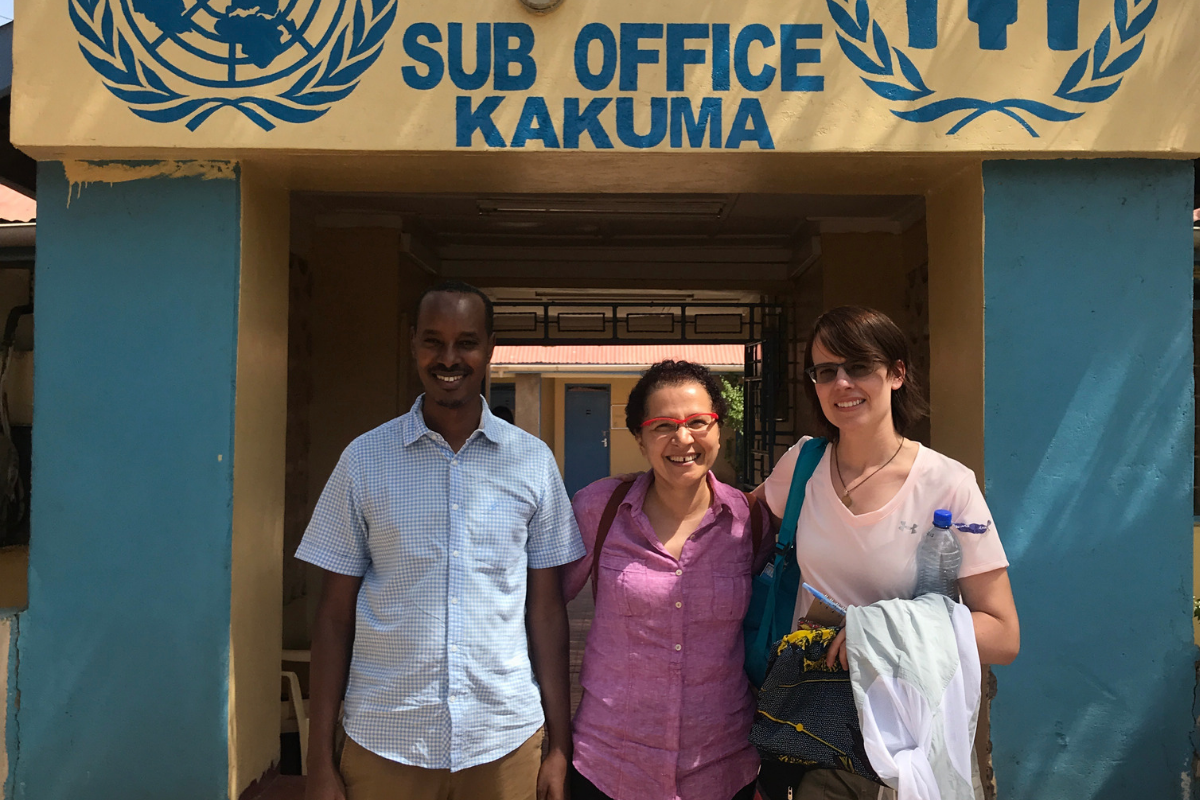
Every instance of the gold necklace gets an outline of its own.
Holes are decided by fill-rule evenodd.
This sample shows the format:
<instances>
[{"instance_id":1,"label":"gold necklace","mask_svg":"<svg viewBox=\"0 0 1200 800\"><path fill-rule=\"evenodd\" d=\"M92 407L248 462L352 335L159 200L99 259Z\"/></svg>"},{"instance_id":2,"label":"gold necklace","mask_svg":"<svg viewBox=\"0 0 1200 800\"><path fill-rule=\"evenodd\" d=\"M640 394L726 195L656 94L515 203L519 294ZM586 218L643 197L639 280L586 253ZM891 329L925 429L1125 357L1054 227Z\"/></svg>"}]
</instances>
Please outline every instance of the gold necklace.
<instances>
[{"instance_id":1,"label":"gold necklace","mask_svg":"<svg viewBox=\"0 0 1200 800\"><path fill-rule=\"evenodd\" d=\"M835 442L833 455L835 468L839 479L843 486L844 491L840 498L844 505L848 509L852 507L853 502L850 496L851 492L859 487L889 464L899 453L906 441L905 437L901 437L900 443L897 449L887 461L864 478L859 479L852 487L847 487L846 483L840 471L840 464L837 454L837 445Z\"/></svg>"}]
</instances>

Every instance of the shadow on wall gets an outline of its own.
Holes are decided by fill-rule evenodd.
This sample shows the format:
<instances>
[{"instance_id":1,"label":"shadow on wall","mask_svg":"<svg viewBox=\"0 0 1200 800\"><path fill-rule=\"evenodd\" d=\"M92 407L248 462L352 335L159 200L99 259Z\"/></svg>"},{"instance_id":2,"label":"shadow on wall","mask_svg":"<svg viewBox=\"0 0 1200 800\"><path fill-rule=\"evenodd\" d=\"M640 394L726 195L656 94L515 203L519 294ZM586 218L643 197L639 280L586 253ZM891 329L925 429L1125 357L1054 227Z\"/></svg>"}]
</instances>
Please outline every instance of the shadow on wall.
<instances>
[{"instance_id":1,"label":"shadow on wall","mask_svg":"<svg viewBox=\"0 0 1200 800\"><path fill-rule=\"evenodd\" d=\"M1022 755L1001 777L1001 797L1066 797L1078 780L1096 789L1076 796L1125 798L1130 787L1143 783L1148 765L1163 764L1163 731L1175 724L1187 726L1187 714L1179 705L1180 686L1194 686L1196 649L1182 620L1191 595L1190 580L1164 586L1155 596L1129 595L1122 589L1128 577L1153 575L1188 552L1189 530L1171 530L1175 515L1156 517L1170 485L1169 508L1190 507L1192 460L1192 416L1177 410L1192 407L1191 330L1180 330L1163 352L1155 341L1127 341L1121 353L1097 349L1091 358L1045 356L1060 370L1053 382L1076 387L1073 392L1039 392L1039 409L1025 416L1022 438L1007 445L989 440L989 503L1007 511L1004 532L1023 629L1022 655L1014 668L1001 668L993 731L994 741L1019 735L1001 721L1014 703L1032 704L1057 717L1052 737L1020 743L1011 738L1004 750ZM1003 460L1036 465L1023 486L990 487L994 465ZM1023 606L1021 598L1065 598L1070 591L1084 594L1061 606ZM1180 760L1178 773L1184 785L1190 784L1191 763ZM1029 658L1043 662L1036 675L1019 667ZM1178 642L1166 650L1143 647L1143 642ZM1163 432L1165 415L1173 415L1165 435L1146 436L1147 430ZM1003 784L1015 774L1020 785ZM1097 630L1108 632L1097 642Z\"/></svg>"}]
</instances>

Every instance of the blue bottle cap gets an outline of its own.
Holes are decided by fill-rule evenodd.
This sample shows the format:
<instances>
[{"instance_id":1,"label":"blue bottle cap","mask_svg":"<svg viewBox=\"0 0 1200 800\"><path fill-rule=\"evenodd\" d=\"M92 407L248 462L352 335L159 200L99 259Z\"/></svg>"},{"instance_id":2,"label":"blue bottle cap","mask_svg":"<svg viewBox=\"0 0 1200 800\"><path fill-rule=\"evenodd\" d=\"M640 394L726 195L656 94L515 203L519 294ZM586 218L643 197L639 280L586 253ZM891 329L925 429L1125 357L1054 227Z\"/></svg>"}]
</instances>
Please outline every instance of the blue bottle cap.
<instances>
[{"instance_id":1,"label":"blue bottle cap","mask_svg":"<svg viewBox=\"0 0 1200 800\"><path fill-rule=\"evenodd\" d=\"M952 522L952 515L950 511L945 509L939 509L934 512L933 522L934 526L941 528L949 528Z\"/></svg>"}]
</instances>

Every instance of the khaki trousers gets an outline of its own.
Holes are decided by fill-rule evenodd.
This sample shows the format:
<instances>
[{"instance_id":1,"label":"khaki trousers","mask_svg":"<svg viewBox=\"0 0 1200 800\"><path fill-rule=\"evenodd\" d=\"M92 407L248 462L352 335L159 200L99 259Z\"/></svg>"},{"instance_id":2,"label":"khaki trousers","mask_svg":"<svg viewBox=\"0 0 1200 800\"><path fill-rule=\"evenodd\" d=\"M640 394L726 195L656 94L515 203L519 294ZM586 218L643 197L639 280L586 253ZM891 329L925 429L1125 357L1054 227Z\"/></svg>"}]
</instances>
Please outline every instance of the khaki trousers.
<instances>
[{"instance_id":1,"label":"khaki trousers","mask_svg":"<svg viewBox=\"0 0 1200 800\"><path fill-rule=\"evenodd\" d=\"M895 796L892 790L848 772L830 769L816 769L806 773L793 797L793 800L887 800Z\"/></svg>"},{"instance_id":2,"label":"khaki trousers","mask_svg":"<svg viewBox=\"0 0 1200 800\"><path fill-rule=\"evenodd\" d=\"M516 750L497 760L453 773L447 769L432 770L398 763L373 753L347 736L340 763L340 771L346 786L348 800L536 800L536 783L541 761L543 731L539 730Z\"/></svg>"}]
</instances>

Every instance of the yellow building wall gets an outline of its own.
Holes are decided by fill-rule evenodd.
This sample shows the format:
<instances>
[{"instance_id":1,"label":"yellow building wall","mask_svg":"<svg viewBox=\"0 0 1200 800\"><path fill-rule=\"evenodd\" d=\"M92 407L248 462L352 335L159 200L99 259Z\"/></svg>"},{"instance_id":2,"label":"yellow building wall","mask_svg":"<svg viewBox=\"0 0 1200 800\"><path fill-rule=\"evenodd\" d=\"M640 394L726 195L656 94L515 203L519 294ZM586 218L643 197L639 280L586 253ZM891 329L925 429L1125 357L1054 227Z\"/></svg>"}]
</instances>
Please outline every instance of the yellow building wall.
<instances>
[{"instance_id":1,"label":"yellow building wall","mask_svg":"<svg viewBox=\"0 0 1200 800\"><path fill-rule=\"evenodd\" d=\"M280 725L279 698L282 627L282 563L287 392L289 205L287 191L250 169L242 172L242 255L238 326L235 438L233 453L232 587L229 674L229 792L235 799L278 760Z\"/></svg>"},{"instance_id":2,"label":"yellow building wall","mask_svg":"<svg viewBox=\"0 0 1200 800\"><path fill-rule=\"evenodd\" d=\"M565 474L565 387L566 379L561 377L551 378L554 415L554 438L551 446L553 451L561 474Z\"/></svg>"},{"instance_id":3,"label":"yellow building wall","mask_svg":"<svg viewBox=\"0 0 1200 800\"><path fill-rule=\"evenodd\" d=\"M561 441L557 427L558 421L561 417L556 401L556 394L555 381L553 377L543 376L541 388L541 438L549 447L554 454L560 474L565 470L562 451L557 447L557 442Z\"/></svg>"},{"instance_id":4,"label":"yellow building wall","mask_svg":"<svg viewBox=\"0 0 1200 800\"><path fill-rule=\"evenodd\" d=\"M1200 597L1200 525L1194 525L1193 570L1193 597ZM1193 616L1194 642L1200 646L1200 622Z\"/></svg>"},{"instance_id":5,"label":"yellow building wall","mask_svg":"<svg viewBox=\"0 0 1200 800\"><path fill-rule=\"evenodd\" d=\"M894 320L903 320L905 315L906 273L908 269L905 261L901 235L879 232L862 233L822 233L820 238L824 301L825 309L847 304L867 306L883 312Z\"/></svg>"},{"instance_id":6,"label":"yellow building wall","mask_svg":"<svg viewBox=\"0 0 1200 800\"><path fill-rule=\"evenodd\" d=\"M981 486L984 479L984 380L983 187L981 167L975 166L958 174L926 194L929 259L930 390L932 447L973 469Z\"/></svg>"},{"instance_id":7,"label":"yellow building wall","mask_svg":"<svg viewBox=\"0 0 1200 800\"><path fill-rule=\"evenodd\" d=\"M14 546L0 549L0 609L25 608L28 603L28 558L29 548L25 546Z\"/></svg>"},{"instance_id":8,"label":"yellow building wall","mask_svg":"<svg viewBox=\"0 0 1200 800\"><path fill-rule=\"evenodd\" d=\"M411 353L411 331L416 301L434 279L401 255L400 230L381 227L317 226L297 232L292 241L300 250L312 277L308 311L311 393L308 399L307 482L307 507L298 511L306 522L343 449L359 435L407 411L422 390ZM284 628L288 633L289 647L305 648L319 588L319 569L304 564L304 595L292 599L284 610ZM291 551L282 554L285 560L295 558Z\"/></svg>"},{"instance_id":9,"label":"yellow building wall","mask_svg":"<svg viewBox=\"0 0 1200 800\"><path fill-rule=\"evenodd\" d=\"M401 257L400 231L386 228L319 227L312 231L307 258L312 275L311 326L312 343L309 466L310 512L343 449L359 435L407 411L422 389L413 364L410 339L415 301L432 280Z\"/></svg>"},{"instance_id":10,"label":"yellow building wall","mask_svg":"<svg viewBox=\"0 0 1200 800\"><path fill-rule=\"evenodd\" d=\"M638 377L612 379L609 383L611 396L610 465L610 474L615 475L646 470L648 465L640 452L636 439L625 426L625 405L630 392L637 383Z\"/></svg>"}]
</instances>

